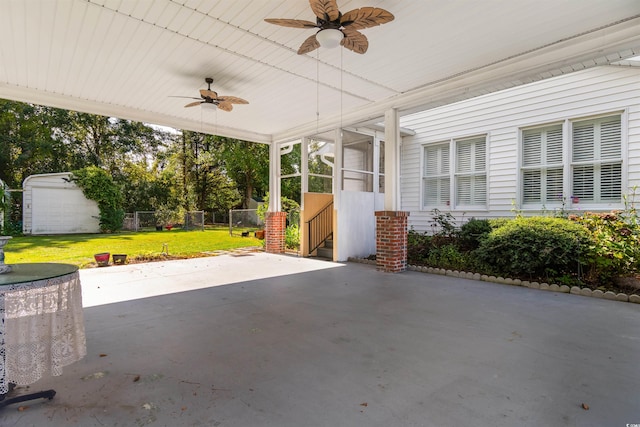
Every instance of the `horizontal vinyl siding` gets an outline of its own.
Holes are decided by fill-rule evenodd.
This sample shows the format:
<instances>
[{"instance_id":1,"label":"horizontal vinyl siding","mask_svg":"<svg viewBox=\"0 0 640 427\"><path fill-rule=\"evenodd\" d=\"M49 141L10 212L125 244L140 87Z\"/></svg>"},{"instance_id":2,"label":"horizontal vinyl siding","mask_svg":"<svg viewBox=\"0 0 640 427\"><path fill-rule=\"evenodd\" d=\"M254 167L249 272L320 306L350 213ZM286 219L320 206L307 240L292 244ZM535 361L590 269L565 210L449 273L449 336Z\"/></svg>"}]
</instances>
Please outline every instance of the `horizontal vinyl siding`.
<instances>
[{"instance_id":1,"label":"horizontal vinyl siding","mask_svg":"<svg viewBox=\"0 0 640 427\"><path fill-rule=\"evenodd\" d=\"M632 191L634 186L637 186L636 193L640 193L640 100L637 104L629 108L628 121L628 144L627 148L628 156L628 192ZM640 196L635 199L640 202Z\"/></svg>"},{"instance_id":2,"label":"horizontal vinyl siding","mask_svg":"<svg viewBox=\"0 0 640 427\"><path fill-rule=\"evenodd\" d=\"M583 118L606 113L627 111L628 127L627 153L622 155L627 165L628 187L640 186L640 68L605 66L585 70L517 87L402 117L400 126L414 130L417 134L403 139L401 172L402 210L410 211L409 225L420 231L429 230L432 216L429 210L422 210L420 203L422 145L477 135L488 135L487 157L488 211L469 211L455 210L451 213L459 219L513 216L513 204L518 197L519 130L524 127L563 122L568 119Z\"/></svg>"}]
</instances>

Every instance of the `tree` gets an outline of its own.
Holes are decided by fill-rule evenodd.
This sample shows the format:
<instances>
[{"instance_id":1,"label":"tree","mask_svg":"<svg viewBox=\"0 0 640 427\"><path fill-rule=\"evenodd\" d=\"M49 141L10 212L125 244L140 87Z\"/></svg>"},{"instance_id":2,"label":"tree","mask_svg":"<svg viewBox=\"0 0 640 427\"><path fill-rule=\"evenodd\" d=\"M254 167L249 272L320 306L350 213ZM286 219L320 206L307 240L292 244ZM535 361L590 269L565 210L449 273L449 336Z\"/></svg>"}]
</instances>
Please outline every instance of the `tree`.
<instances>
[{"instance_id":1,"label":"tree","mask_svg":"<svg viewBox=\"0 0 640 427\"><path fill-rule=\"evenodd\" d=\"M222 148L222 158L224 162L224 170L227 176L233 179L238 186L239 191L243 194L243 200L242 207L247 208L249 200L255 196L261 197L265 195L268 189L269 171L269 149L268 145L255 143L222 137L216 137Z\"/></svg>"},{"instance_id":2,"label":"tree","mask_svg":"<svg viewBox=\"0 0 640 427\"><path fill-rule=\"evenodd\" d=\"M0 177L10 188L19 188L26 177L39 173L64 171L69 165L69 150L55 137L55 130L57 125L60 110L29 104L4 100L0 100Z\"/></svg>"},{"instance_id":3,"label":"tree","mask_svg":"<svg viewBox=\"0 0 640 427\"><path fill-rule=\"evenodd\" d=\"M148 160L148 157L157 154L159 147L163 146L164 140L160 132L143 123L72 111L65 111L59 114L65 119L60 121L59 137L69 146L73 154L76 165L94 165L105 169L111 172L117 171L124 164L130 161Z\"/></svg>"},{"instance_id":4,"label":"tree","mask_svg":"<svg viewBox=\"0 0 640 427\"><path fill-rule=\"evenodd\" d=\"M101 230L108 232L115 232L122 228L124 217L124 211L122 208L122 195L118 187L114 182L109 174L104 170L95 166L90 166L83 169L72 172L72 179L82 190L84 195L89 199L97 202L100 212L100 224Z\"/></svg>"}]
</instances>

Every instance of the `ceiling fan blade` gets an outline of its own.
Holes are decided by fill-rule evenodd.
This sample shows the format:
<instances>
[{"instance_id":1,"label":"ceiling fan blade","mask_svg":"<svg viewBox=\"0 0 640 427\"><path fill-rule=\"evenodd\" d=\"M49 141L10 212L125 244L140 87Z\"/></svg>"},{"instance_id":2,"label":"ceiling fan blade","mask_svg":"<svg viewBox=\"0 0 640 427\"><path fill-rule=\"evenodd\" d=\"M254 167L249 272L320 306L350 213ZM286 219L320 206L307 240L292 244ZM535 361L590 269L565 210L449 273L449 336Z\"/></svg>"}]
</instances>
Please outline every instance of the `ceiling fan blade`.
<instances>
[{"instance_id":1,"label":"ceiling fan blade","mask_svg":"<svg viewBox=\"0 0 640 427\"><path fill-rule=\"evenodd\" d=\"M249 104L249 102L241 98L233 96L221 96L216 99L221 103L242 104Z\"/></svg>"},{"instance_id":2,"label":"ceiling fan blade","mask_svg":"<svg viewBox=\"0 0 640 427\"><path fill-rule=\"evenodd\" d=\"M320 47L320 43L318 42L315 34L306 39L302 44L299 49L297 53L300 55L305 54L314 50Z\"/></svg>"},{"instance_id":3,"label":"ceiling fan blade","mask_svg":"<svg viewBox=\"0 0 640 427\"><path fill-rule=\"evenodd\" d=\"M228 102L219 102L217 105L218 108L224 111L230 112L233 108L232 104Z\"/></svg>"},{"instance_id":4,"label":"ceiling fan blade","mask_svg":"<svg viewBox=\"0 0 640 427\"><path fill-rule=\"evenodd\" d=\"M200 93L203 98L207 98L216 99L218 95L217 94L215 91L212 91L208 89L200 89Z\"/></svg>"},{"instance_id":5,"label":"ceiling fan blade","mask_svg":"<svg viewBox=\"0 0 640 427\"><path fill-rule=\"evenodd\" d=\"M201 98L192 97L180 96L167 96L170 97L178 98L189 99L193 99L200 100Z\"/></svg>"},{"instance_id":6,"label":"ceiling fan blade","mask_svg":"<svg viewBox=\"0 0 640 427\"><path fill-rule=\"evenodd\" d=\"M318 25L314 22L304 20L290 19L273 19L269 18L264 20L267 22L273 24L287 27L300 28L314 28Z\"/></svg>"},{"instance_id":7,"label":"ceiling fan blade","mask_svg":"<svg viewBox=\"0 0 640 427\"><path fill-rule=\"evenodd\" d=\"M366 37L361 33L351 27L347 27L342 31L345 35L341 42L341 45L348 49L360 54L366 53L368 46L368 41Z\"/></svg>"},{"instance_id":8,"label":"ceiling fan blade","mask_svg":"<svg viewBox=\"0 0 640 427\"><path fill-rule=\"evenodd\" d=\"M336 0L309 0L311 8L316 16L321 19L327 21L334 21L340 17L340 13L337 5Z\"/></svg>"},{"instance_id":9,"label":"ceiling fan blade","mask_svg":"<svg viewBox=\"0 0 640 427\"><path fill-rule=\"evenodd\" d=\"M199 105L203 103L203 101L195 101L197 102L193 102L185 105L184 107L186 108L195 106Z\"/></svg>"},{"instance_id":10,"label":"ceiling fan blade","mask_svg":"<svg viewBox=\"0 0 640 427\"><path fill-rule=\"evenodd\" d=\"M380 25L394 20L394 15L384 9L371 7L362 7L345 13L341 18L341 23L344 27L348 27L357 30Z\"/></svg>"}]
</instances>

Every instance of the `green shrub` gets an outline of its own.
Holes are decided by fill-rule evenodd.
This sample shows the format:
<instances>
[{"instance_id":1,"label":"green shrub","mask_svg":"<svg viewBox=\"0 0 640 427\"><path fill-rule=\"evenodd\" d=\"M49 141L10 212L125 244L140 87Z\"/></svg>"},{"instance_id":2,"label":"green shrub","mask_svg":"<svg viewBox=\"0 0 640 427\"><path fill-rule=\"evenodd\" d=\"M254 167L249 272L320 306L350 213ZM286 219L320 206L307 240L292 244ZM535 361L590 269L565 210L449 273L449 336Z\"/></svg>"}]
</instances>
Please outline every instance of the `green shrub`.
<instances>
[{"instance_id":1,"label":"green shrub","mask_svg":"<svg viewBox=\"0 0 640 427\"><path fill-rule=\"evenodd\" d=\"M296 201L283 196L281 196L281 208L283 212L287 212L288 215L299 215L300 205ZM265 220L266 213L269 207L269 193L267 193L263 199L263 203L258 206L256 213L258 217L263 221Z\"/></svg>"},{"instance_id":2,"label":"green shrub","mask_svg":"<svg viewBox=\"0 0 640 427\"><path fill-rule=\"evenodd\" d=\"M446 244L441 246L432 248L425 261L426 265L441 268L455 270L464 270L468 267L467 257L462 253L459 250L454 244Z\"/></svg>"},{"instance_id":3,"label":"green shrub","mask_svg":"<svg viewBox=\"0 0 640 427\"><path fill-rule=\"evenodd\" d=\"M480 259L494 270L510 277L519 277L548 280L567 275L573 276L579 273L581 264L592 241L587 230L583 226L563 218L533 217L529 218L516 218L491 231L481 243L476 253Z\"/></svg>"},{"instance_id":4,"label":"green shrub","mask_svg":"<svg viewBox=\"0 0 640 427\"><path fill-rule=\"evenodd\" d=\"M470 220L462 225L459 234L458 245L462 251L470 251L478 248L482 240L491 232L492 228L490 221L486 219L479 219L471 218Z\"/></svg>"},{"instance_id":5,"label":"green shrub","mask_svg":"<svg viewBox=\"0 0 640 427\"><path fill-rule=\"evenodd\" d=\"M585 277L586 281L602 284L609 284L617 277L633 275L640 271L640 227L635 209L631 208L622 212L596 213L587 212L580 216L571 215L570 219L583 226L591 235L592 241L588 248L588 258L589 264Z\"/></svg>"},{"instance_id":6,"label":"green shrub","mask_svg":"<svg viewBox=\"0 0 640 427\"><path fill-rule=\"evenodd\" d=\"M433 247L433 237L425 233L419 233L412 229L408 231L407 242L407 260L410 265L419 265L424 264L425 259L428 257Z\"/></svg>"},{"instance_id":7,"label":"green shrub","mask_svg":"<svg viewBox=\"0 0 640 427\"><path fill-rule=\"evenodd\" d=\"M285 232L285 247L292 249L298 249L300 245L300 239L299 224L292 224L287 226Z\"/></svg>"},{"instance_id":8,"label":"green shrub","mask_svg":"<svg viewBox=\"0 0 640 427\"><path fill-rule=\"evenodd\" d=\"M442 213L439 209L435 208L431 210L432 218L430 221L433 231L432 235L446 238L443 240L449 240L457 237L458 229L456 225L456 219L451 213L447 212Z\"/></svg>"}]
</instances>

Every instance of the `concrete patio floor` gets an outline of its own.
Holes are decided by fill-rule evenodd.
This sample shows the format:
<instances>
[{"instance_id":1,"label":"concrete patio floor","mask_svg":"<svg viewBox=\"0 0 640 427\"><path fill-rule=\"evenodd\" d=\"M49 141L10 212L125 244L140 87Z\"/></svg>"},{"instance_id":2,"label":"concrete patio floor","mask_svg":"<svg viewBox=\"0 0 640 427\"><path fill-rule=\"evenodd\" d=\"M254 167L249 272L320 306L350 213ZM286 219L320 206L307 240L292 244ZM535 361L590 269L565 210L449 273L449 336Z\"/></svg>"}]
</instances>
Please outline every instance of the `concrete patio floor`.
<instances>
[{"instance_id":1,"label":"concrete patio floor","mask_svg":"<svg viewBox=\"0 0 640 427\"><path fill-rule=\"evenodd\" d=\"M640 421L640 305L413 272L390 274L377 272L373 266L353 263L342 264L260 253L81 270L88 356L65 369L63 376L44 379L30 386L31 391L54 387L58 393L52 401L29 401L21 412L16 404L0 411L0 426L316 426L474 426L625 426Z\"/></svg>"}]
</instances>

